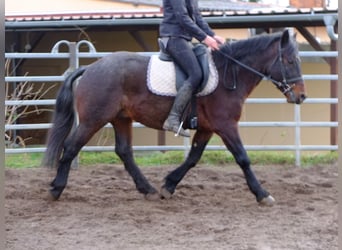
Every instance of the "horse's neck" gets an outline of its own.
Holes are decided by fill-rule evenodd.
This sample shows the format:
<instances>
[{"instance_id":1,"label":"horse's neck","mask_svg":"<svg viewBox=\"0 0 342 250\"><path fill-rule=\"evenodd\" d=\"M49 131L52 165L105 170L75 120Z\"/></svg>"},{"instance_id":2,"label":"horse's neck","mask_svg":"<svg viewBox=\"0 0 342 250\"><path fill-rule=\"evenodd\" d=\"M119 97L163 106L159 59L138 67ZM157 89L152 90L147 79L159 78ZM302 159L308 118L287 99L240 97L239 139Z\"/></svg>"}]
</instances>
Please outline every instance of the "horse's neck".
<instances>
[{"instance_id":1,"label":"horse's neck","mask_svg":"<svg viewBox=\"0 0 342 250\"><path fill-rule=\"evenodd\" d=\"M268 70L272 65L278 57L278 48L279 44L276 42L263 51L255 51L255 53L251 53L247 55L241 62L247 66L258 72L262 75L268 75ZM263 77L249 69L247 69L240 65L239 72L237 75L237 84L243 84L244 93L240 93L245 97L248 96L261 81ZM227 68L226 70L232 70Z\"/></svg>"},{"instance_id":2,"label":"horse's neck","mask_svg":"<svg viewBox=\"0 0 342 250\"><path fill-rule=\"evenodd\" d=\"M275 43L266 50L264 51L259 51L256 53L257 57L256 59L254 55L254 59L248 60L252 62L251 67L252 67L259 72L263 74L267 74L268 70L272 65L278 57L278 43Z\"/></svg>"}]
</instances>

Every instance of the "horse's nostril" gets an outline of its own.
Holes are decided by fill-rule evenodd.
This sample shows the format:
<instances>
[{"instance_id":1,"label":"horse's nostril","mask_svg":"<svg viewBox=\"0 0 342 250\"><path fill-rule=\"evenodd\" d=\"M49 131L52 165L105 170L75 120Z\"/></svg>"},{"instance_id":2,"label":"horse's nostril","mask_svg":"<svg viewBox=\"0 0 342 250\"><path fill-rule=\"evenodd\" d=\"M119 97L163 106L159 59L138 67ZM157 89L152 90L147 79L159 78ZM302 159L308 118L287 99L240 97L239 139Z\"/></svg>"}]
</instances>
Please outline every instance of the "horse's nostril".
<instances>
[{"instance_id":1,"label":"horse's nostril","mask_svg":"<svg viewBox=\"0 0 342 250\"><path fill-rule=\"evenodd\" d=\"M305 100L307 96L305 94L301 94L301 96L300 96L302 101L304 101Z\"/></svg>"}]
</instances>

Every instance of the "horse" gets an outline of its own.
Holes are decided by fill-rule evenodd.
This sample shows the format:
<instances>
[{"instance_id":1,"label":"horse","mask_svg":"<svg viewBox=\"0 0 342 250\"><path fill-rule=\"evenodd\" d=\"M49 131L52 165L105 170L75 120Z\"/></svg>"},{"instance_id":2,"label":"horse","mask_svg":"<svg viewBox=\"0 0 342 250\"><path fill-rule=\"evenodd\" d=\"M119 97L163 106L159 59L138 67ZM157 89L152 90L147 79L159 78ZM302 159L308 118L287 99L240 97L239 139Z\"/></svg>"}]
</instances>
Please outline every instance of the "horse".
<instances>
[{"instance_id":1,"label":"horse","mask_svg":"<svg viewBox=\"0 0 342 250\"><path fill-rule=\"evenodd\" d=\"M159 192L149 182L135 162L132 147L132 122L136 121L150 128L162 131L162 126L173 103L174 96L163 96L152 93L146 85L147 72L150 56L142 55L136 52L122 51L113 52L84 67L80 67L68 76L57 94L54 115L52 119L53 125L48 134L47 145L43 165L57 167L56 176L52 181L49 196L54 200L58 200L66 186L72 162L82 148L98 130L108 123L112 125L115 132L115 152L122 161L125 169L131 176L138 191L144 195L146 199L170 199L174 193L177 186L189 170L196 166L208 142L214 133L220 136L226 147L231 153L242 170L249 189L254 195L258 204L272 205L276 201L261 185L251 167L250 160L245 150L238 131L238 123L245 100L262 79L268 79L283 93L288 103L301 104L306 97L305 85L302 77L296 35L286 30L280 33L260 35L246 39L222 44L219 50L211 51L212 59L217 68L218 80L217 86L213 92L207 95L197 97L196 105L198 124L193 136L190 150L184 162L167 175ZM232 75L235 75L236 83L233 89L227 86L227 82L234 82ZM77 120L77 126L73 126Z\"/></svg>"}]
</instances>

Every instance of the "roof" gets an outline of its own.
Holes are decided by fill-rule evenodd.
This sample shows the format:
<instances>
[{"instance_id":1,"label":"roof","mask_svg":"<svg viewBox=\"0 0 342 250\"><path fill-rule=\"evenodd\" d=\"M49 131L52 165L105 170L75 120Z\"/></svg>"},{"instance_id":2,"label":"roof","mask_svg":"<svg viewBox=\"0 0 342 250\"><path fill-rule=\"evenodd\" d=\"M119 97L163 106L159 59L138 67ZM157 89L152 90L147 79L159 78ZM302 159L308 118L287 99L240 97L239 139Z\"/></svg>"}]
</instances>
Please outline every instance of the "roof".
<instances>
[{"instance_id":1,"label":"roof","mask_svg":"<svg viewBox=\"0 0 342 250\"><path fill-rule=\"evenodd\" d=\"M275 5L265 4L256 3L252 2L248 2L232 0L199 0L199 8L202 10L213 10L211 11L218 10L249 10L255 8L271 7L275 7ZM146 5L157 6L162 7L162 0L118 0L118 2L129 3L133 3L136 5Z\"/></svg>"},{"instance_id":2,"label":"roof","mask_svg":"<svg viewBox=\"0 0 342 250\"><path fill-rule=\"evenodd\" d=\"M55 12L47 11L28 11L24 12L25 7L21 7L22 11L5 10L5 30L30 29L49 29L72 28L85 27L89 28L94 27L104 27L114 29L119 26L128 28L133 26L147 29L156 28L159 24L163 15L161 5L161 0L124 0L116 1L82 0L82 7L76 4L74 8L69 10L52 8L48 3L47 9L55 9ZM324 17L328 15L333 17L337 22L337 8L309 8L303 9L278 7L238 1L220 0L200 0L199 3L203 17L206 18L213 28L235 28L258 27L285 27L308 26L325 26ZM86 3L97 2L97 8L91 7L91 12ZM67 2L77 2L77 0L59 0L60 6ZM23 2L19 0L19 5L22 6ZM121 8L115 7L119 4ZM38 2L41 0L33 0Z\"/></svg>"}]
</instances>

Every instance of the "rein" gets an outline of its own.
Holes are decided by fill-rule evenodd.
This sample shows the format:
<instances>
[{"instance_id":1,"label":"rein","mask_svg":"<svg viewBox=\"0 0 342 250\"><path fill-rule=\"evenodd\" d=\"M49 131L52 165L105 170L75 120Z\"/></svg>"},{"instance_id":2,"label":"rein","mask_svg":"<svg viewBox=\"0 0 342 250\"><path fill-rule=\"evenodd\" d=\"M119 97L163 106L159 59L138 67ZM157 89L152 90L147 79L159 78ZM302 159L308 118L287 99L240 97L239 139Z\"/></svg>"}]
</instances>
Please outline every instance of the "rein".
<instances>
[{"instance_id":1,"label":"rein","mask_svg":"<svg viewBox=\"0 0 342 250\"><path fill-rule=\"evenodd\" d=\"M281 70L282 75L283 79L281 82L274 79L270 76L268 76L264 74L245 64L226 53L221 51L222 50L218 50L219 53L225 57L231 60L240 66L267 80L271 81L284 95L290 91L291 91L293 87L289 84L296 81L302 79L302 77L298 77L292 78L288 80L286 77L285 71L285 67L283 63L281 53L281 48L279 44L279 53L278 57L280 62ZM272 65L277 61L275 59L275 61Z\"/></svg>"}]
</instances>

